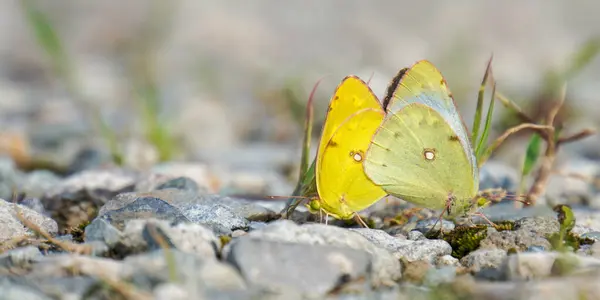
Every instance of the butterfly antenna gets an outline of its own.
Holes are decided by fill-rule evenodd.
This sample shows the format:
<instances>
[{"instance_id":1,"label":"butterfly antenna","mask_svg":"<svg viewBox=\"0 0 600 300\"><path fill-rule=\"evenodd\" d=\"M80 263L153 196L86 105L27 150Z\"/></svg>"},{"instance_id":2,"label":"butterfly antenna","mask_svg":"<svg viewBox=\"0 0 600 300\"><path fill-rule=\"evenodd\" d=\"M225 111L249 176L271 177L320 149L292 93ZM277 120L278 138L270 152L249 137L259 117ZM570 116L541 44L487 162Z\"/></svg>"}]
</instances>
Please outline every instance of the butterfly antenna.
<instances>
[{"instance_id":1,"label":"butterfly antenna","mask_svg":"<svg viewBox=\"0 0 600 300\"><path fill-rule=\"evenodd\" d=\"M310 199L310 197L302 196L265 196L266 199L290 199L288 198L297 199Z\"/></svg>"},{"instance_id":2,"label":"butterfly antenna","mask_svg":"<svg viewBox=\"0 0 600 300\"><path fill-rule=\"evenodd\" d=\"M440 224L440 229L439 233L442 234L443 234L443 224L442 219L443 221L443 215L446 213L450 214L450 209L453 200L450 194L449 194L444 208L436 221L431 229L429 230L428 231L426 235L429 235L429 233L435 230L435 227L439 221Z\"/></svg>"},{"instance_id":3,"label":"butterfly antenna","mask_svg":"<svg viewBox=\"0 0 600 300\"><path fill-rule=\"evenodd\" d=\"M370 82L374 76L374 71L373 71L370 76L366 83L368 86L370 83Z\"/></svg>"},{"instance_id":4,"label":"butterfly antenna","mask_svg":"<svg viewBox=\"0 0 600 300\"><path fill-rule=\"evenodd\" d=\"M483 198L488 201L497 203L503 200L514 201L518 203L522 203L526 205L531 204L526 194L517 194L509 192L504 189L500 188L493 188L478 192L478 196Z\"/></svg>"}]
</instances>

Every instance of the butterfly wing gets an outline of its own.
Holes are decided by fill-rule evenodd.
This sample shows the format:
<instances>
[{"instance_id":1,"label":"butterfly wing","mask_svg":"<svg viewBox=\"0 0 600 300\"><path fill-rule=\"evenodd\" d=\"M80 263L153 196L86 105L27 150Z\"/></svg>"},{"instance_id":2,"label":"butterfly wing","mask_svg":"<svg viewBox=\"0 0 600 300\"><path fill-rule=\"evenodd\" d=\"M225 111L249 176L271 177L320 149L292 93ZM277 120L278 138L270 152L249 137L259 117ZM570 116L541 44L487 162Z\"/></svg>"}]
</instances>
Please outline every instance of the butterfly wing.
<instances>
[{"instance_id":1,"label":"butterfly wing","mask_svg":"<svg viewBox=\"0 0 600 300\"><path fill-rule=\"evenodd\" d=\"M429 61L420 61L407 70L401 70L390 85L385 99L387 115L380 128L374 136L368 151L364 167L367 176L375 183L391 194L421 206L437 209L443 209L450 194L455 198L454 204L466 206L478 191L478 171L474 154L468 136L468 132L456 108L450 92L440 72Z\"/></svg>"},{"instance_id":2,"label":"butterfly wing","mask_svg":"<svg viewBox=\"0 0 600 300\"><path fill-rule=\"evenodd\" d=\"M464 151L468 158L472 175L477 182L479 175L476 160L469 137L468 131L461 117L456 108L456 106L446 82L439 70L430 62L426 60L421 60L416 63L410 68L401 70L393 81L388 89L385 99L387 113L393 113L412 103L422 103L432 108L440 114L447 123L453 130L458 137Z\"/></svg>"},{"instance_id":3,"label":"butterfly wing","mask_svg":"<svg viewBox=\"0 0 600 300\"><path fill-rule=\"evenodd\" d=\"M433 209L443 209L450 194L454 197L457 205L464 206L476 195L478 189L471 173L470 162L456 134L439 113L430 107L419 103L412 103L386 118L373 138L364 163L364 169L369 178L389 193L417 205Z\"/></svg>"},{"instance_id":4,"label":"butterfly wing","mask_svg":"<svg viewBox=\"0 0 600 300\"><path fill-rule=\"evenodd\" d=\"M344 79L331 99L317 154L317 166L316 176L317 188L322 208L328 213L342 219L352 217L354 213L371 205L387 194L385 191L371 181L364 173L362 163L372 137L384 118L384 113L376 97L365 83L357 77L349 76Z\"/></svg>"}]
</instances>

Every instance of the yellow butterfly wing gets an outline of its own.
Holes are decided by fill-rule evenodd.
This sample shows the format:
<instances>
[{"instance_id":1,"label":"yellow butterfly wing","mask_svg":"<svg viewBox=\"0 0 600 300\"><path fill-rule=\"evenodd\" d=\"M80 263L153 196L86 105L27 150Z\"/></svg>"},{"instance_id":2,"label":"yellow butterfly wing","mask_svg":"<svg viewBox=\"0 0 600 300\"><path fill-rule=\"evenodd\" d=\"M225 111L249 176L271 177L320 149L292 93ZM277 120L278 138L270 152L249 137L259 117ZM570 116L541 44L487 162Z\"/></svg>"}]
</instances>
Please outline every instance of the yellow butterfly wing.
<instances>
[{"instance_id":1,"label":"yellow butterfly wing","mask_svg":"<svg viewBox=\"0 0 600 300\"><path fill-rule=\"evenodd\" d=\"M438 70L428 61L421 61L398 76L402 76L389 91L384 101L388 113L380 128L374 136L363 165L365 172L370 179L390 194L420 206L436 209L444 209L447 201L450 197L454 206L449 209L452 215L464 213L477 193L479 184L477 165L464 123L457 111L453 100L445 81Z\"/></svg>"},{"instance_id":2,"label":"yellow butterfly wing","mask_svg":"<svg viewBox=\"0 0 600 300\"><path fill-rule=\"evenodd\" d=\"M386 192L372 182L364 173L362 164L373 135L381 123L385 114L376 97L365 83L357 77L349 76L342 81L331 100L317 152L316 179L317 188L321 208L327 213L339 219L349 219L357 212L368 207L386 195Z\"/></svg>"}]
</instances>

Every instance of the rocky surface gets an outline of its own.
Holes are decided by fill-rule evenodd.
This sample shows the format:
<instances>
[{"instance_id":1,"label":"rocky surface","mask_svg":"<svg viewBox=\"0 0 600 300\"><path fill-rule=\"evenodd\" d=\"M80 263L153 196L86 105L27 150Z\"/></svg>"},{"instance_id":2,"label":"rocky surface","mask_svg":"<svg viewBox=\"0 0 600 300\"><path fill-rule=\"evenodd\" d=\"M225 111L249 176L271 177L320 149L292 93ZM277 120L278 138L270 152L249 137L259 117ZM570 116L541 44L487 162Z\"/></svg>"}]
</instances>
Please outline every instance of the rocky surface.
<instances>
[{"instance_id":1,"label":"rocky surface","mask_svg":"<svg viewBox=\"0 0 600 300\"><path fill-rule=\"evenodd\" d=\"M227 196L210 192L208 168L196 176L187 170L197 168L180 163L177 168L157 173L160 167L144 172L132 172L117 168L93 169L77 172L66 177L45 174L40 178L51 178L53 185L36 184L37 171L14 178L23 191L34 190L34 195L0 201L0 287L2 299L111 299L115 297L129 299L298 299L302 297L312 299L435 299L441 295L453 299L489 297L495 299L582 299L595 299L598 292L596 281L600 279L600 250L595 242L600 236L594 222L594 208L574 207L577 223L570 232L580 242L561 248L552 242L550 236L560 231L561 225L555 212L539 208L515 209L511 202L492 205L486 213L494 220L510 220L496 229L485 225L470 227L444 220L444 235L436 237L428 235L438 213L425 211L390 223L384 215L409 209L398 207L398 201L377 204L362 214L376 228L362 228L352 223L331 221L329 225L317 222L284 220L279 218L279 201ZM19 210L27 221L28 228L16 214Z\"/></svg>"}]
</instances>

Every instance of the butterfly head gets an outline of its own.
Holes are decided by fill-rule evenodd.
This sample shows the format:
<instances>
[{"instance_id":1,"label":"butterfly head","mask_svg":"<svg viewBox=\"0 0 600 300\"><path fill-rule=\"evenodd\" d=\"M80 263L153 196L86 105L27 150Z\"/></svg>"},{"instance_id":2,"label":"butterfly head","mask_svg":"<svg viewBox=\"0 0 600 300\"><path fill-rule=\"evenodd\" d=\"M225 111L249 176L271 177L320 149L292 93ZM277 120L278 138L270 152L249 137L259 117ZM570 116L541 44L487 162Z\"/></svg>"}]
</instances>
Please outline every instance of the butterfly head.
<instances>
[{"instance_id":1,"label":"butterfly head","mask_svg":"<svg viewBox=\"0 0 600 300\"><path fill-rule=\"evenodd\" d=\"M469 214L473 210L474 206L473 199L471 198L459 198L454 195L450 193L447 198L446 207L447 213L449 217L462 217Z\"/></svg>"},{"instance_id":2,"label":"butterfly head","mask_svg":"<svg viewBox=\"0 0 600 300\"><path fill-rule=\"evenodd\" d=\"M327 203L318 198L312 198L305 206L311 214L317 214L324 213L337 219L351 219L356 213L350 209L345 203L341 203L339 207L335 209L327 205Z\"/></svg>"}]
</instances>

